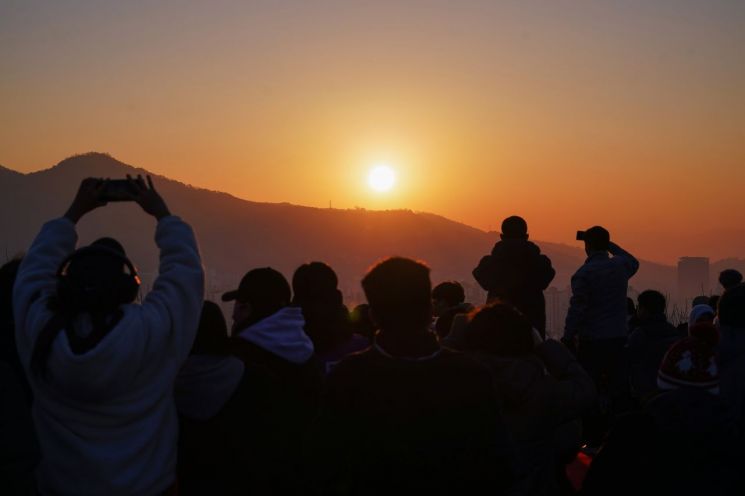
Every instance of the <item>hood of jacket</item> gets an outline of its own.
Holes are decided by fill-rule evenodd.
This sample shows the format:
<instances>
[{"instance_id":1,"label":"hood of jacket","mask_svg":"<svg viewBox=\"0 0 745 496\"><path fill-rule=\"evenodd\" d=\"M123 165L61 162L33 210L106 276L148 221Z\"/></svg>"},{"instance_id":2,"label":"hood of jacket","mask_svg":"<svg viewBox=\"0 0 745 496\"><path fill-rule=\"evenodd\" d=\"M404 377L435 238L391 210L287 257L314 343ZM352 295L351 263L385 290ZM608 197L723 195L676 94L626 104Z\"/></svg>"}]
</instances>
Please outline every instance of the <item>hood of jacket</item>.
<instances>
[{"instance_id":1,"label":"hood of jacket","mask_svg":"<svg viewBox=\"0 0 745 496\"><path fill-rule=\"evenodd\" d=\"M524 257L529 258L536 257L541 254L540 249L536 244L528 240L522 239L507 239L499 241L495 244L492 250L491 255L498 258L502 256L514 256L520 254Z\"/></svg>"},{"instance_id":2,"label":"hood of jacket","mask_svg":"<svg viewBox=\"0 0 745 496\"><path fill-rule=\"evenodd\" d=\"M232 396L243 378L244 370L244 363L237 358L230 356L198 355L191 355L187 359L180 370L175 382L174 396L177 409L179 414L191 419L203 421L211 418L219 412Z\"/></svg>"},{"instance_id":3,"label":"hood of jacket","mask_svg":"<svg viewBox=\"0 0 745 496\"><path fill-rule=\"evenodd\" d=\"M302 364L308 361L314 353L313 343L304 330L305 321L300 307L284 307L275 313L241 331L239 337L256 345L292 363Z\"/></svg>"}]
</instances>

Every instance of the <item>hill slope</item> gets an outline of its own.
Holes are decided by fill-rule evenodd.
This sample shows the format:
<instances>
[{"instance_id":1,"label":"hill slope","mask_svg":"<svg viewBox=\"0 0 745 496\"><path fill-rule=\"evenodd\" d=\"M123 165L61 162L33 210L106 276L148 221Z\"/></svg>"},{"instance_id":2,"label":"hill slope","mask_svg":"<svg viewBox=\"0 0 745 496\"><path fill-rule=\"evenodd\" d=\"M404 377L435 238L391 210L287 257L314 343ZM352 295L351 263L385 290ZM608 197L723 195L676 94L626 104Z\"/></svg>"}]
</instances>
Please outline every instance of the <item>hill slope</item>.
<instances>
[{"instance_id":1,"label":"hill slope","mask_svg":"<svg viewBox=\"0 0 745 496\"><path fill-rule=\"evenodd\" d=\"M321 209L285 204L258 203L239 199L227 194L197 188L154 174L156 184L174 213L181 216L193 225L198 236L208 272L208 297L233 287L248 268L272 265L290 277L297 266L305 261L324 260L336 269L347 298L361 302L359 281L366 268L380 258L394 254L426 260L432 268L433 281L456 279L468 283L471 299L478 300L482 296L470 275L471 270L497 239L497 233L489 233L431 214L406 211L384 211ZM11 255L26 248L44 221L63 213L71 200L81 179L89 176L118 178L147 171L122 163L105 154L91 153L69 158L49 169L29 174L20 174L5 168L0 169L0 249ZM80 224L81 243L85 243L105 234L121 240L149 281L157 267L157 255L153 241L154 223L133 204L114 204L88 215ZM554 243L538 242L544 252L550 256L557 271L554 287L564 288L584 257L580 249ZM674 281L674 268L643 262L642 269L632 283L636 288L657 287L670 292Z\"/></svg>"}]
</instances>

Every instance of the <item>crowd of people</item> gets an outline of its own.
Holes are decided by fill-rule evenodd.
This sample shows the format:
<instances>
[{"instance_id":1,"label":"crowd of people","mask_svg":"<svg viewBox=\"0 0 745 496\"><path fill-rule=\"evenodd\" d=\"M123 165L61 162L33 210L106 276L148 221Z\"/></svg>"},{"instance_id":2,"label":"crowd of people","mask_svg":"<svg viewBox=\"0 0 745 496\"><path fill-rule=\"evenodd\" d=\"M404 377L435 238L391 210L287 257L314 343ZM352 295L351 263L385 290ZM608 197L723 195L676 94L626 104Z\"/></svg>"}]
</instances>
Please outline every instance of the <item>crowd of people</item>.
<instances>
[{"instance_id":1,"label":"crowd of people","mask_svg":"<svg viewBox=\"0 0 745 496\"><path fill-rule=\"evenodd\" d=\"M739 494L745 489L741 444L745 427L745 289L740 272L728 269L721 274L722 295L697 298L683 328L667 321L665 295L651 288L628 304L628 283L640 264L599 225L579 233L588 258L571 279L572 295L562 340L547 339L544 291L556 275L551 262L529 238L526 220L516 216L503 220L501 240L478 263L472 275L488 293L487 302L467 302L460 282L446 281L432 287L429 268L422 262L400 257L387 258L372 266L360 282L368 303L347 309L333 269L323 262L306 263L290 279L271 267L253 268L221 299L234 305L230 324L217 303L204 300L204 276L197 238L188 223L173 215L149 178L128 178L133 200L157 221L155 241L160 251L159 272L150 292L140 298L140 279L123 246L111 237L77 248L76 223L89 212L104 205L105 180L86 178L66 214L45 224L24 257L0 268L0 396L0 491L4 494L116 495L289 494L333 495L410 494L610 495L636 492L666 494Z\"/></svg>"}]
</instances>

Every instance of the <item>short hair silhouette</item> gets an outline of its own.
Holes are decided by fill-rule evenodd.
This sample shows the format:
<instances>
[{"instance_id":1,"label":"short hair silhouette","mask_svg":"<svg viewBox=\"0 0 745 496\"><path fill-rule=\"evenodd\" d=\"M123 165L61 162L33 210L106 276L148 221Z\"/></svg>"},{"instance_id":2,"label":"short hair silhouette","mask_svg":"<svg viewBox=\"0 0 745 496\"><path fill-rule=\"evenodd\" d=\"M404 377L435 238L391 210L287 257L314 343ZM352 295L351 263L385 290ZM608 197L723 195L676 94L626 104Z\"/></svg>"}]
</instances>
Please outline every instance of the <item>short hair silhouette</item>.
<instances>
[{"instance_id":1,"label":"short hair silhouette","mask_svg":"<svg viewBox=\"0 0 745 496\"><path fill-rule=\"evenodd\" d=\"M584 232L584 240L587 246L590 251L606 251L609 249L610 239L610 235L608 231L601 226L594 226Z\"/></svg>"},{"instance_id":2,"label":"short hair silhouette","mask_svg":"<svg viewBox=\"0 0 745 496\"><path fill-rule=\"evenodd\" d=\"M191 354L204 355L212 355L221 356L229 354L229 341L227 324L221 308L214 302L205 299L203 306L198 329L194 343L192 347Z\"/></svg>"},{"instance_id":3,"label":"short hair silhouette","mask_svg":"<svg viewBox=\"0 0 745 496\"><path fill-rule=\"evenodd\" d=\"M742 283L743 279L743 275L738 271L734 269L724 269L720 274L718 280L721 285L724 289L728 289L738 285Z\"/></svg>"},{"instance_id":4,"label":"short hair silhouette","mask_svg":"<svg viewBox=\"0 0 745 496\"><path fill-rule=\"evenodd\" d=\"M719 300L718 307L718 314L720 325L741 329L745 329L745 284L740 284L729 289L722 294Z\"/></svg>"},{"instance_id":5,"label":"short hair silhouette","mask_svg":"<svg viewBox=\"0 0 745 496\"><path fill-rule=\"evenodd\" d=\"M691 304L692 307L700 305L709 305L710 301L710 297L705 295L700 295L693 298Z\"/></svg>"},{"instance_id":6,"label":"short hair silhouette","mask_svg":"<svg viewBox=\"0 0 745 496\"><path fill-rule=\"evenodd\" d=\"M639 294L638 301L639 309L645 309L650 314L664 314L667 302L663 294L655 290L646 290Z\"/></svg>"},{"instance_id":7,"label":"short hair silhouette","mask_svg":"<svg viewBox=\"0 0 745 496\"><path fill-rule=\"evenodd\" d=\"M366 296L375 320L383 331L392 327L402 331L409 327L412 331L430 324L432 312L430 270L424 263L401 257L391 257L377 264L371 268L362 280L362 286Z\"/></svg>"},{"instance_id":8,"label":"short hair silhouette","mask_svg":"<svg viewBox=\"0 0 745 496\"><path fill-rule=\"evenodd\" d=\"M297 268L293 275L292 281L293 301L298 304L302 304L309 301L330 300L341 303L341 295L337 288L338 282L338 277L332 268L328 265L322 262L316 261L304 264Z\"/></svg>"},{"instance_id":9,"label":"short hair silhouette","mask_svg":"<svg viewBox=\"0 0 745 496\"><path fill-rule=\"evenodd\" d=\"M463 286L459 283L455 281L447 281L439 284L432 290L432 299L437 301L438 300L444 301L449 306L455 306L465 302L465 292Z\"/></svg>"},{"instance_id":10,"label":"short hair silhouette","mask_svg":"<svg viewBox=\"0 0 745 496\"><path fill-rule=\"evenodd\" d=\"M511 216L503 220L501 226L502 238L509 238L526 239L528 236L528 229L526 221L522 217L516 216Z\"/></svg>"},{"instance_id":11,"label":"short hair silhouette","mask_svg":"<svg viewBox=\"0 0 745 496\"><path fill-rule=\"evenodd\" d=\"M465 341L466 349L474 351L480 351L507 357L521 356L529 353L534 349L533 330L527 318L510 304L498 300L480 308L473 313L465 332Z\"/></svg>"}]
</instances>

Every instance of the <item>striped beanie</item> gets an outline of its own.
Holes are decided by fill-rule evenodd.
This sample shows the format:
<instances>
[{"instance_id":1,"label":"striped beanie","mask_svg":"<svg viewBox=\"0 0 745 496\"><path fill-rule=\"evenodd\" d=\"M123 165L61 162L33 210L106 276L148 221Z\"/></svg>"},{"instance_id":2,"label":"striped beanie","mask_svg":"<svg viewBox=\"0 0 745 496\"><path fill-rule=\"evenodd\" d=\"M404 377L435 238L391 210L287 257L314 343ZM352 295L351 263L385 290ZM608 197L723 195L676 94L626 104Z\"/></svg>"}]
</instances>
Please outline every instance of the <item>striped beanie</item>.
<instances>
[{"instance_id":1,"label":"striped beanie","mask_svg":"<svg viewBox=\"0 0 745 496\"><path fill-rule=\"evenodd\" d=\"M719 336L717 328L709 323L701 323L691 327L690 336L678 341L671 346L664 357L658 371L657 383L659 390L669 390L683 387L703 389L712 394L719 394L719 374L715 351Z\"/></svg>"}]
</instances>

